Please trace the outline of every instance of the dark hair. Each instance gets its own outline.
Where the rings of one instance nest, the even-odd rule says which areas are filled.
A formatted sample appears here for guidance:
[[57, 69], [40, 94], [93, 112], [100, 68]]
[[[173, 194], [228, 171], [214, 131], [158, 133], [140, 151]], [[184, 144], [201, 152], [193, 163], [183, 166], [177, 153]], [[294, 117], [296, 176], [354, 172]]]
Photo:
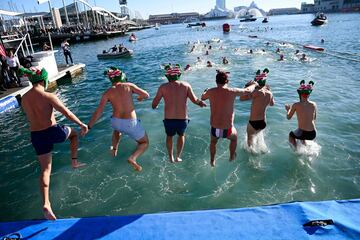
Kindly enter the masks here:
[[227, 73], [219, 70], [217, 70], [216, 81], [217, 84], [223, 84], [221, 85], [228, 83], [228, 77]]

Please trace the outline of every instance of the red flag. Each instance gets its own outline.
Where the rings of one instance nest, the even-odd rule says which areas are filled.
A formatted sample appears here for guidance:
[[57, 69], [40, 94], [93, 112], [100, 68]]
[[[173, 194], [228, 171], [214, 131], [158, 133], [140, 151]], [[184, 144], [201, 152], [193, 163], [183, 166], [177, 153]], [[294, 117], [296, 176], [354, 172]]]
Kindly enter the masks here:
[[0, 43], [0, 55], [6, 57], [6, 51], [3, 45]]

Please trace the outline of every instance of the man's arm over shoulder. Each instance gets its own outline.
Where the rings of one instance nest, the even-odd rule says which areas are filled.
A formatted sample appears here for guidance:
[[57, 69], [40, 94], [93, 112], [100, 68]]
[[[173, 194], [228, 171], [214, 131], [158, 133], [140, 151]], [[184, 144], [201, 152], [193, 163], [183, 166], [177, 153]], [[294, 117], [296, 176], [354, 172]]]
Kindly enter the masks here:
[[240, 101], [245, 101], [250, 100], [254, 98], [256, 98], [257, 94], [256, 95], [256, 90], [252, 92], [245, 91], [247, 92], [244, 92], [244, 94], [240, 95]]
[[161, 85], [158, 89], [157, 93], [154, 99], [153, 98], [152, 107], [153, 109], [157, 108], [157, 107], [161, 100], [163, 96], [163, 85]]
[[149, 96], [148, 92], [144, 90], [132, 83], [129, 83], [130, 89], [131, 87], [132, 92], [138, 95], [138, 100], [141, 101], [145, 99], [149, 98]]

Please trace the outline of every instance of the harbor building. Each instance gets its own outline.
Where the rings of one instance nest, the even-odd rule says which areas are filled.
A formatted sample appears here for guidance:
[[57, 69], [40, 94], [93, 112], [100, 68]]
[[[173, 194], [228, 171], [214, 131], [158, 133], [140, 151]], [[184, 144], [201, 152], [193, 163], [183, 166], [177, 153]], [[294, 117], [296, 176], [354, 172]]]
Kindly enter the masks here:
[[209, 12], [203, 15], [203, 19], [205, 20], [209, 19], [226, 18], [230, 18], [234, 17], [234, 12], [230, 10], [226, 9], [226, 1], [224, 0], [216, 0], [216, 4], [214, 8]]
[[360, 0], [314, 0], [314, 4], [302, 3], [301, 6], [301, 13], [306, 13], [325, 12], [343, 12], [356, 11], [360, 11]]
[[268, 13], [268, 15], [284, 15], [299, 14], [301, 12], [300, 9], [296, 8], [276, 8], [274, 9], [270, 9]]
[[196, 12], [190, 12], [186, 13], [174, 13], [168, 14], [150, 15], [149, 17], [149, 21], [148, 19], [149, 24], [157, 24], [155, 23], [164, 24], [168, 24], [181, 23], [185, 22], [189, 19], [197, 19], [197, 21], [200, 17], [200, 14]]

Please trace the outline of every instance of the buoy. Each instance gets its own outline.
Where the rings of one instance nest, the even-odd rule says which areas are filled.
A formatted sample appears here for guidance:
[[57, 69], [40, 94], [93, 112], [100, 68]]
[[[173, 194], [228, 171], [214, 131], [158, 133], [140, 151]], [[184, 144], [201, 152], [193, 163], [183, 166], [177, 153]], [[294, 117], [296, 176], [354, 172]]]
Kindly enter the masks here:
[[224, 23], [226, 24], [223, 24], [223, 32], [226, 33], [230, 32], [230, 25], [228, 23]]

